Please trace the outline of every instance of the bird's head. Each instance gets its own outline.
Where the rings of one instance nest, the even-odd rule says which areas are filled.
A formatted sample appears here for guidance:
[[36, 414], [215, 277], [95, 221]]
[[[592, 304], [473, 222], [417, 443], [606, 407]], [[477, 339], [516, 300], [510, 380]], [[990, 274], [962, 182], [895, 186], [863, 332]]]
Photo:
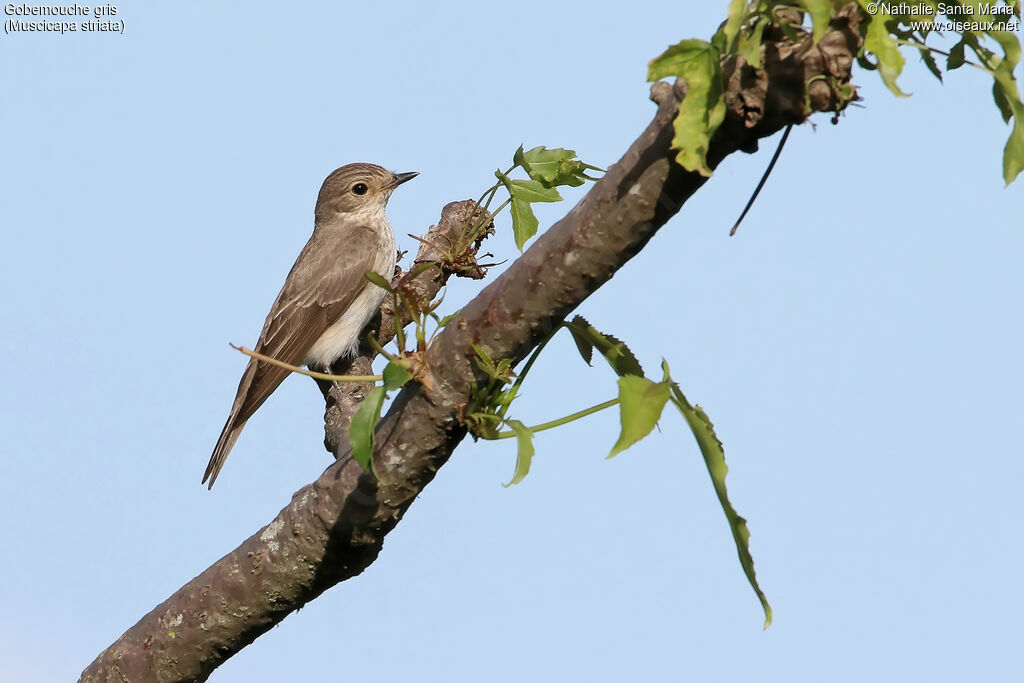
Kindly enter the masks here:
[[339, 214], [361, 216], [372, 218], [383, 215], [388, 198], [396, 187], [419, 174], [415, 172], [395, 173], [375, 164], [361, 163], [353, 163], [341, 167], [332, 172], [325, 180], [319, 193], [315, 210], [317, 223], [334, 218]]

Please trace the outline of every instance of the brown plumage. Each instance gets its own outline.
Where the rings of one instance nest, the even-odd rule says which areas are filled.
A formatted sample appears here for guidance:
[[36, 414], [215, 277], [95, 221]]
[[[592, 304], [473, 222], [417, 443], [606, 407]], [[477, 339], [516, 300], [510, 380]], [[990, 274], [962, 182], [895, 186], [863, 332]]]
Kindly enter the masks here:
[[[385, 206], [393, 189], [417, 173], [396, 174], [373, 164], [358, 163], [344, 166], [331, 173], [324, 182], [317, 199], [313, 234], [299, 255], [270, 311], [254, 351], [293, 365], [304, 364], [325, 371], [335, 360], [352, 354], [358, 346], [359, 334], [378, 309], [386, 292], [366, 280], [365, 273], [370, 270], [390, 280], [395, 263], [396, 249], [394, 234], [385, 214]], [[203, 480], [211, 488], [246, 422], [288, 375], [287, 370], [251, 358], [239, 385], [232, 409], [208, 464]]]

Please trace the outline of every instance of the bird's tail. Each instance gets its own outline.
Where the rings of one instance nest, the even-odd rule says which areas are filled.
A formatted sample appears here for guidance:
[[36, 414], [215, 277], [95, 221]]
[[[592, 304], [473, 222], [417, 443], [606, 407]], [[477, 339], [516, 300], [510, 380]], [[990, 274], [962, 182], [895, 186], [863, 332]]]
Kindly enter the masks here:
[[211, 457], [203, 477], [202, 483], [206, 483], [209, 478], [208, 489], [211, 489], [224, 463], [245, 425], [247, 421], [242, 421], [236, 424], [237, 412], [233, 410], [226, 423]]
[[205, 485], [209, 479], [208, 489], [211, 489], [225, 461], [254, 409], [250, 409], [243, 415], [243, 410], [249, 390], [256, 375], [257, 365], [255, 359], [251, 359], [241, 379], [231, 411], [212, 454], [202, 481]]

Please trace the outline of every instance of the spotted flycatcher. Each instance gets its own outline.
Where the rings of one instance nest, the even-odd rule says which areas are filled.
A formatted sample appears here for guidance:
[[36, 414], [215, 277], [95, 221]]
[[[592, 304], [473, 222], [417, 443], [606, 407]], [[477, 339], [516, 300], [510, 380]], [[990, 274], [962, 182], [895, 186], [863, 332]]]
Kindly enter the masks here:
[[[316, 202], [314, 231], [292, 267], [270, 311], [254, 351], [292, 365], [305, 364], [311, 369], [327, 372], [336, 360], [353, 355], [358, 348], [360, 333], [378, 310], [387, 292], [368, 281], [365, 275], [369, 270], [390, 281], [396, 262], [395, 237], [384, 210], [394, 188], [418, 175], [414, 172], [394, 173], [374, 164], [354, 163], [335, 170], [324, 181]], [[232, 409], [211, 457], [203, 479], [211, 488], [246, 422], [288, 375], [288, 370], [251, 358], [239, 385]]]

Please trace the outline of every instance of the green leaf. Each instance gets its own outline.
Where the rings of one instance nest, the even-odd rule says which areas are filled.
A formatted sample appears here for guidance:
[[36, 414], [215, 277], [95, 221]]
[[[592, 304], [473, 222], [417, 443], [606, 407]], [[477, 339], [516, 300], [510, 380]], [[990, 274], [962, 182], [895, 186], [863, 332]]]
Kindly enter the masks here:
[[[884, 83], [896, 96], [903, 97], [908, 95], [898, 87], [896, 82], [902, 71], [905, 61], [894, 38], [890, 33], [880, 13], [869, 19], [863, 49], [874, 54], [878, 62], [879, 71]], [[862, 7], [866, 8], [871, 0], [858, 0]]]
[[460, 315], [461, 309], [456, 311], [441, 318], [437, 321], [439, 328], [443, 328], [447, 326], [450, 322]]
[[988, 34], [1000, 44], [1004, 52], [1004, 57], [1000, 60], [993, 55], [991, 61], [996, 64], [992, 74], [994, 79], [993, 94], [1005, 121], [1009, 122], [1012, 117], [1013, 125], [1010, 135], [1004, 148], [1003, 165], [1003, 175], [1006, 185], [1012, 183], [1024, 168], [1024, 104], [1013, 73], [1022, 58], [1021, 47], [1016, 36], [1008, 31], [992, 31]]
[[688, 68], [687, 63], [694, 60], [701, 53], [711, 49], [710, 43], [695, 39], [688, 39], [670, 47], [660, 55], [649, 62], [648, 75], [648, 81], [652, 82], [668, 77], [681, 75]]
[[471, 342], [471, 348], [473, 349], [479, 365], [484, 368], [494, 368], [494, 362], [484, 348], [476, 344]]
[[748, 14], [747, 7], [747, 0], [730, 0], [726, 21], [712, 39], [713, 44], [723, 53], [730, 53], [734, 51], [737, 37]]
[[979, 43], [978, 34], [971, 32], [963, 32], [962, 39], [975, 53], [980, 63], [987, 69], [994, 69], [996, 65], [992, 62], [999, 60], [994, 52]]
[[741, 33], [737, 47], [737, 53], [744, 57], [750, 66], [756, 69], [760, 69], [762, 65], [761, 60], [761, 50], [764, 30], [770, 23], [767, 17], [763, 16], [757, 20], [749, 32], [745, 31]]
[[521, 252], [526, 242], [538, 232], [539, 223], [535, 215], [529, 202], [521, 200], [513, 197], [510, 207], [511, 215], [513, 223], [513, 231], [514, 239], [517, 247]]
[[[537, 180], [514, 180], [497, 170], [495, 175], [508, 191], [511, 199], [510, 209], [513, 223], [513, 234], [518, 249], [522, 250], [526, 242], [537, 233], [539, 224], [530, 204], [536, 202], [554, 202], [562, 199], [559, 193], [553, 188], [546, 187]], [[517, 159], [523, 156], [520, 148], [515, 155]]]
[[392, 360], [385, 367], [383, 371], [383, 384], [386, 391], [397, 390], [412, 378], [412, 375], [405, 366]]
[[607, 361], [619, 377], [630, 375], [643, 377], [644, 373], [640, 363], [626, 344], [613, 336], [598, 331], [582, 316], [576, 315], [571, 321], [563, 324], [570, 332], [583, 358], [589, 365], [592, 361], [593, 349], [597, 349]]
[[516, 151], [513, 156], [513, 160], [516, 165], [521, 166], [525, 166], [526, 163], [524, 157], [524, 146], [525, 145], [521, 144]]
[[390, 282], [378, 274], [372, 271], [367, 271], [364, 276], [372, 283], [378, 287], [390, 293], [394, 291], [391, 286]]
[[1011, 184], [1024, 169], [1024, 105], [1017, 101], [1011, 103], [1014, 113], [1011, 133], [1004, 148], [1003, 175], [1006, 185]]
[[[996, 87], [994, 92], [1005, 122], [1013, 115], [1013, 102], [1020, 103], [1020, 95], [1013, 72], [1021, 59], [1021, 48], [1015, 36], [1005, 31], [994, 31], [989, 34], [993, 39], [1000, 43], [1004, 51], [1004, 58], [1000, 59], [993, 55], [991, 60], [994, 64], [993, 75]], [[1000, 96], [1004, 102], [999, 102]]]
[[648, 435], [656, 425], [670, 394], [670, 387], [668, 383], [656, 383], [645, 377], [627, 375], [618, 379], [619, 391], [621, 432], [618, 440], [607, 457], [610, 458], [625, 450]]
[[533, 444], [532, 444], [533, 432], [521, 422], [517, 420], [507, 420], [506, 423], [516, 435], [518, 447], [517, 458], [515, 470], [512, 480], [502, 486], [507, 487], [520, 483], [525, 477], [528, 474], [535, 451]]
[[829, 28], [829, 23], [832, 15], [831, 0], [798, 0], [795, 4], [802, 7], [807, 11], [811, 18], [812, 24], [812, 37], [815, 44], [819, 42]]
[[575, 151], [561, 148], [549, 149], [540, 145], [524, 153], [521, 146], [514, 157], [515, 162], [523, 167], [530, 178], [549, 188], [561, 185], [577, 186], [584, 185], [586, 178], [584, 171], [593, 167], [577, 159]]
[[575, 343], [583, 359], [588, 365], [592, 364], [594, 345], [587, 339], [586, 335], [579, 332], [576, 328], [577, 324], [583, 327], [590, 327], [581, 316], [576, 316], [571, 323], [563, 323], [567, 329], [569, 329]]
[[349, 430], [349, 436], [353, 449], [352, 453], [353, 459], [361, 465], [365, 471], [371, 472], [376, 476], [373, 467], [374, 433], [376, 425], [380, 418], [380, 412], [387, 392], [383, 386], [375, 386], [370, 390], [353, 417]]
[[1012, 80], [1014, 71], [1021, 60], [1021, 46], [1017, 37], [1014, 33], [1003, 30], [997, 30], [989, 32], [991, 38], [1000, 44], [1004, 52], [1004, 57], [998, 66], [1004, 69], [1009, 78]]
[[536, 180], [506, 179], [504, 182], [512, 198], [531, 203], [540, 202], [557, 202], [563, 199], [556, 189], [548, 187]]
[[930, 72], [941, 82], [943, 81], [943, 76], [931, 52], [927, 50], [920, 50], [920, 55], [922, 60]]
[[772, 609], [757, 581], [753, 559], [749, 549], [749, 530], [745, 519], [738, 514], [729, 500], [725, 481], [728, 473], [723, 446], [715, 433], [713, 425], [702, 408], [690, 404], [676, 383], [671, 380], [667, 363], [663, 362], [664, 384], [671, 387], [671, 399], [686, 420], [697, 442], [704, 459], [721, 506], [728, 520], [743, 570], [751, 586], [755, 592], [763, 608], [765, 616], [765, 629], [772, 623]]
[[959, 68], [966, 63], [965, 56], [965, 41], [961, 40], [952, 47], [947, 58], [947, 71], [951, 71]]
[[1013, 116], [1013, 110], [1010, 101], [1004, 88], [997, 78], [993, 83], [993, 98], [1004, 122], [1008, 123]]
[[649, 64], [648, 80], [654, 81], [673, 75], [684, 79], [687, 85], [687, 93], [681, 104], [674, 123], [674, 133], [672, 148], [678, 150], [676, 161], [687, 170], [709, 176], [713, 173], [707, 165], [706, 156], [711, 138], [724, 119], [726, 110], [719, 61], [719, 51], [708, 42], [692, 39], [683, 41], [671, 47]]
[[488, 354], [483, 347], [471, 342], [471, 347], [474, 351], [474, 359], [478, 367], [493, 380], [503, 384], [508, 383], [515, 374], [511, 372], [511, 361], [506, 358], [499, 359], [496, 363]]

